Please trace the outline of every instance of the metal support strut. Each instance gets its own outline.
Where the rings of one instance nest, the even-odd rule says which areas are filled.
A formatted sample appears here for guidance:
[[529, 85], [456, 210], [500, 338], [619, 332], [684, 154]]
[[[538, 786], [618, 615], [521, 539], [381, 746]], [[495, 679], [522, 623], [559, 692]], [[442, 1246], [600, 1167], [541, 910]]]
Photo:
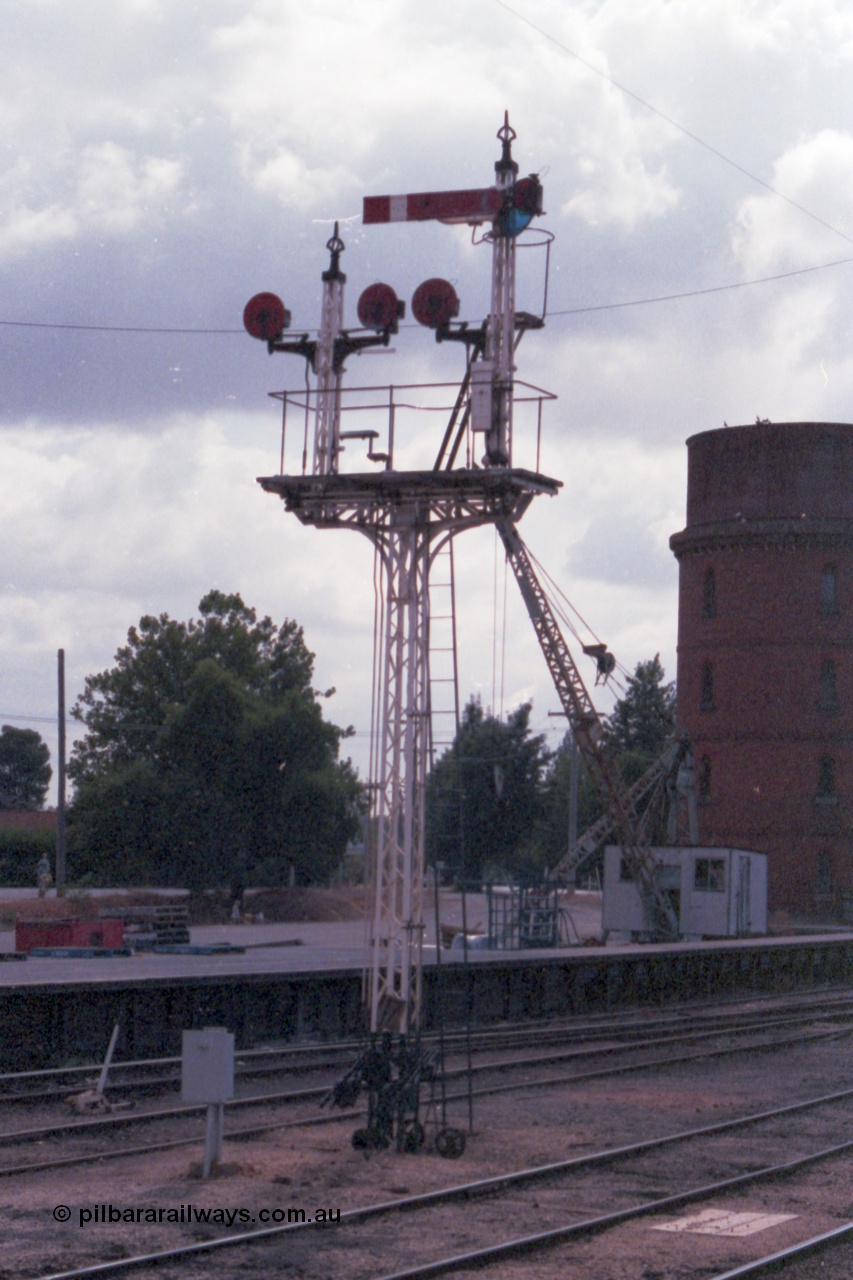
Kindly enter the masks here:
[[377, 784], [375, 811], [376, 854], [372, 930], [366, 997], [371, 1032], [393, 1030], [405, 1033], [419, 1026], [424, 922], [422, 897], [424, 829], [423, 803], [428, 745], [427, 706], [427, 636], [429, 524], [416, 505], [394, 507], [389, 528], [378, 538], [385, 600], [385, 626], [382, 647]]

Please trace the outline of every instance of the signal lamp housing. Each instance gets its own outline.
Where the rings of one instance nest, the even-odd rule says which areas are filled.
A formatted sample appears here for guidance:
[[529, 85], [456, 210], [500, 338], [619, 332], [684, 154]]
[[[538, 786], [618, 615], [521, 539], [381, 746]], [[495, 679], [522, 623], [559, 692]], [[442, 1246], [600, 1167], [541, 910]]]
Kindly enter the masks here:
[[262, 292], [252, 297], [244, 308], [243, 317], [244, 327], [253, 338], [266, 341], [272, 341], [279, 337], [283, 331], [290, 326], [291, 316], [278, 296], [268, 292]]
[[441, 278], [432, 278], [420, 283], [412, 298], [412, 312], [418, 322], [426, 327], [437, 329], [447, 326], [451, 320], [459, 314], [459, 299], [451, 283]]
[[377, 282], [367, 287], [360, 296], [357, 308], [358, 319], [362, 327], [378, 331], [394, 329], [397, 321], [405, 314], [405, 304], [399, 301], [393, 288], [385, 283]]

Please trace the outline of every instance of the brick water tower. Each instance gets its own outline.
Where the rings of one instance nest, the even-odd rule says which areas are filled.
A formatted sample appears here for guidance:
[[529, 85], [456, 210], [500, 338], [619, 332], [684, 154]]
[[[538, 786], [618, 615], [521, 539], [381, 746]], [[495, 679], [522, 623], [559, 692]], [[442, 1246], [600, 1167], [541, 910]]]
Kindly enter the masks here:
[[768, 855], [768, 907], [828, 918], [840, 914], [845, 896], [853, 899], [853, 424], [763, 423], [702, 432], [688, 439], [687, 527], [669, 540], [680, 569], [677, 688], [679, 725], [690, 737], [696, 762], [700, 843], [765, 851]]

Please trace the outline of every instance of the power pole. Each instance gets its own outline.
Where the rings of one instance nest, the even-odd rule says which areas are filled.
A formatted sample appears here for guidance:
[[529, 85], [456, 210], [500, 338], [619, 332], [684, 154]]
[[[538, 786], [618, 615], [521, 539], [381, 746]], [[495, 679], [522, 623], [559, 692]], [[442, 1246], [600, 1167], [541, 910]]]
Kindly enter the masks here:
[[58, 793], [55, 874], [57, 897], [65, 896], [66, 880], [66, 831], [65, 827], [66, 787], [66, 746], [65, 723], [65, 653], [61, 647], [58, 651]]

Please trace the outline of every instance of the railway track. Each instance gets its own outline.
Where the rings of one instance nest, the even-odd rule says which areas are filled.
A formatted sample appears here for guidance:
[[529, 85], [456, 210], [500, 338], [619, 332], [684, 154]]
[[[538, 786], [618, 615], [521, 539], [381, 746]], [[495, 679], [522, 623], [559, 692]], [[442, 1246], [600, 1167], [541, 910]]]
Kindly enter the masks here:
[[[826, 1271], [826, 1257], [833, 1250], [839, 1251], [853, 1242], [853, 1222], [847, 1222], [832, 1230], [799, 1242], [786, 1249], [776, 1251], [708, 1278], [708, 1280], [745, 1280], [773, 1275], [779, 1280], [813, 1280], [815, 1262], [819, 1260], [823, 1280], [831, 1280]], [[839, 1264], [846, 1270], [839, 1269], [837, 1280], [845, 1280], [850, 1273], [849, 1256]], [[803, 1265], [809, 1270], [800, 1270]]]
[[[239, 1266], [239, 1275], [276, 1274], [287, 1266], [306, 1278], [345, 1274], [349, 1280], [416, 1280], [466, 1271], [506, 1276], [505, 1266], [519, 1259], [536, 1264], [528, 1274], [540, 1280], [566, 1280], [602, 1272], [601, 1261], [616, 1240], [631, 1248], [631, 1227], [640, 1222], [663, 1226], [688, 1206], [738, 1203], [738, 1197], [784, 1183], [807, 1189], [816, 1168], [843, 1161], [853, 1150], [853, 1140], [827, 1141], [828, 1134], [853, 1121], [853, 1093], [822, 1096], [540, 1166], [522, 1168], [420, 1194], [354, 1206], [340, 1213], [333, 1225], [307, 1221], [251, 1230], [43, 1274], [38, 1280], [80, 1280], [132, 1270], [143, 1280], [171, 1274], [167, 1267], [179, 1264], [181, 1277], [209, 1276], [211, 1267]], [[452, 1241], [459, 1232], [459, 1204], [470, 1209], [464, 1216], [467, 1247], [455, 1250], [430, 1243]], [[823, 1232], [823, 1248], [847, 1237], [853, 1226], [847, 1222], [833, 1234]], [[761, 1274], [730, 1269], [721, 1276]], [[694, 1274], [709, 1277], [704, 1263]], [[224, 1258], [214, 1263], [210, 1255], [221, 1251]]]
[[[807, 1009], [795, 1015], [763, 1017], [757, 1031], [755, 1021], [686, 1031], [677, 1035], [669, 1028], [663, 1048], [658, 1041], [659, 1032], [620, 1042], [608, 1031], [602, 1040], [576, 1049], [538, 1048], [533, 1052], [496, 1057], [492, 1045], [471, 1070], [472, 1096], [480, 1099], [502, 1094], [552, 1088], [558, 1085], [580, 1086], [585, 1082], [652, 1069], [658, 1070], [717, 1057], [775, 1051], [798, 1044], [853, 1035], [853, 1021], [813, 1027], [814, 1013]], [[80, 1120], [56, 1119], [35, 1127], [13, 1129], [0, 1133], [0, 1177], [148, 1154], [197, 1144], [201, 1107], [179, 1106], [121, 1113]], [[317, 1111], [337, 1077], [331, 1077], [309, 1088], [240, 1096], [225, 1105], [229, 1115], [243, 1117], [227, 1127], [225, 1137], [232, 1141], [246, 1140], [260, 1133], [301, 1127], [314, 1123], [350, 1123], [360, 1114], [355, 1111], [324, 1113]], [[463, 1104], [467, 1096], [468, 1066], [452, 1063], [444, 1073], [449, 1104]], [[149, 1129], [148, 1141], [105, 1145], [103, 1139], [141, 1127]], [[39, 1152], [22, 1160], [9, 1157], [8, 1150], [22, 1146]], [[282, 1121], [280, 1108], [297, 1108], [296, 1117]], [[76, 1141], [78, 1149], [66, 1149]]]
[[[604, 1041], [619, 1046], [702, 1033], [750, 1030], [759, 1020], [764, 1027], [807, 1020], [816, 1014], [825, 1019], [853, 1017], [853, 995], [846, 991], [785, 998], [773, 997], [708, 1007], [691, 1005], [661, 1013], [646, 1010], [619, 1015], [596, 1015], [537, 1024], [526, 1023], [472, 1031], [470, 1042], [476, 1056], [528, 1047], [533, 1033], [539, 1048], [568, 1045], [581, 1052], [586, 1048], [595, 1052]], [[235, 1056], [235, 1079], [239, 1088], [244, 1081], [332, 1072], [348, 1066], [362, 1047], [359, 1041], [351, 1040], [329, 1044], [288, 1046], [245, 1050]], [[92, 1087], [101, 1071], [98, 1063], [22, 1072], [0, 1073], [0, 1107], [30, 1103], [53, 1103]], [[180, 1057], [169, 1057], [114, 1062], [109, 1073], [109, 1096], [128, 1100], [172, 1093], [180, 1089]], [[466, 1051], [466, 1033], [455, 1031], [444, 1035], [445, 1051], [450, 1058]], [[424, 1036], [425, 1046], [436, 1046], [436, 1036]]]

